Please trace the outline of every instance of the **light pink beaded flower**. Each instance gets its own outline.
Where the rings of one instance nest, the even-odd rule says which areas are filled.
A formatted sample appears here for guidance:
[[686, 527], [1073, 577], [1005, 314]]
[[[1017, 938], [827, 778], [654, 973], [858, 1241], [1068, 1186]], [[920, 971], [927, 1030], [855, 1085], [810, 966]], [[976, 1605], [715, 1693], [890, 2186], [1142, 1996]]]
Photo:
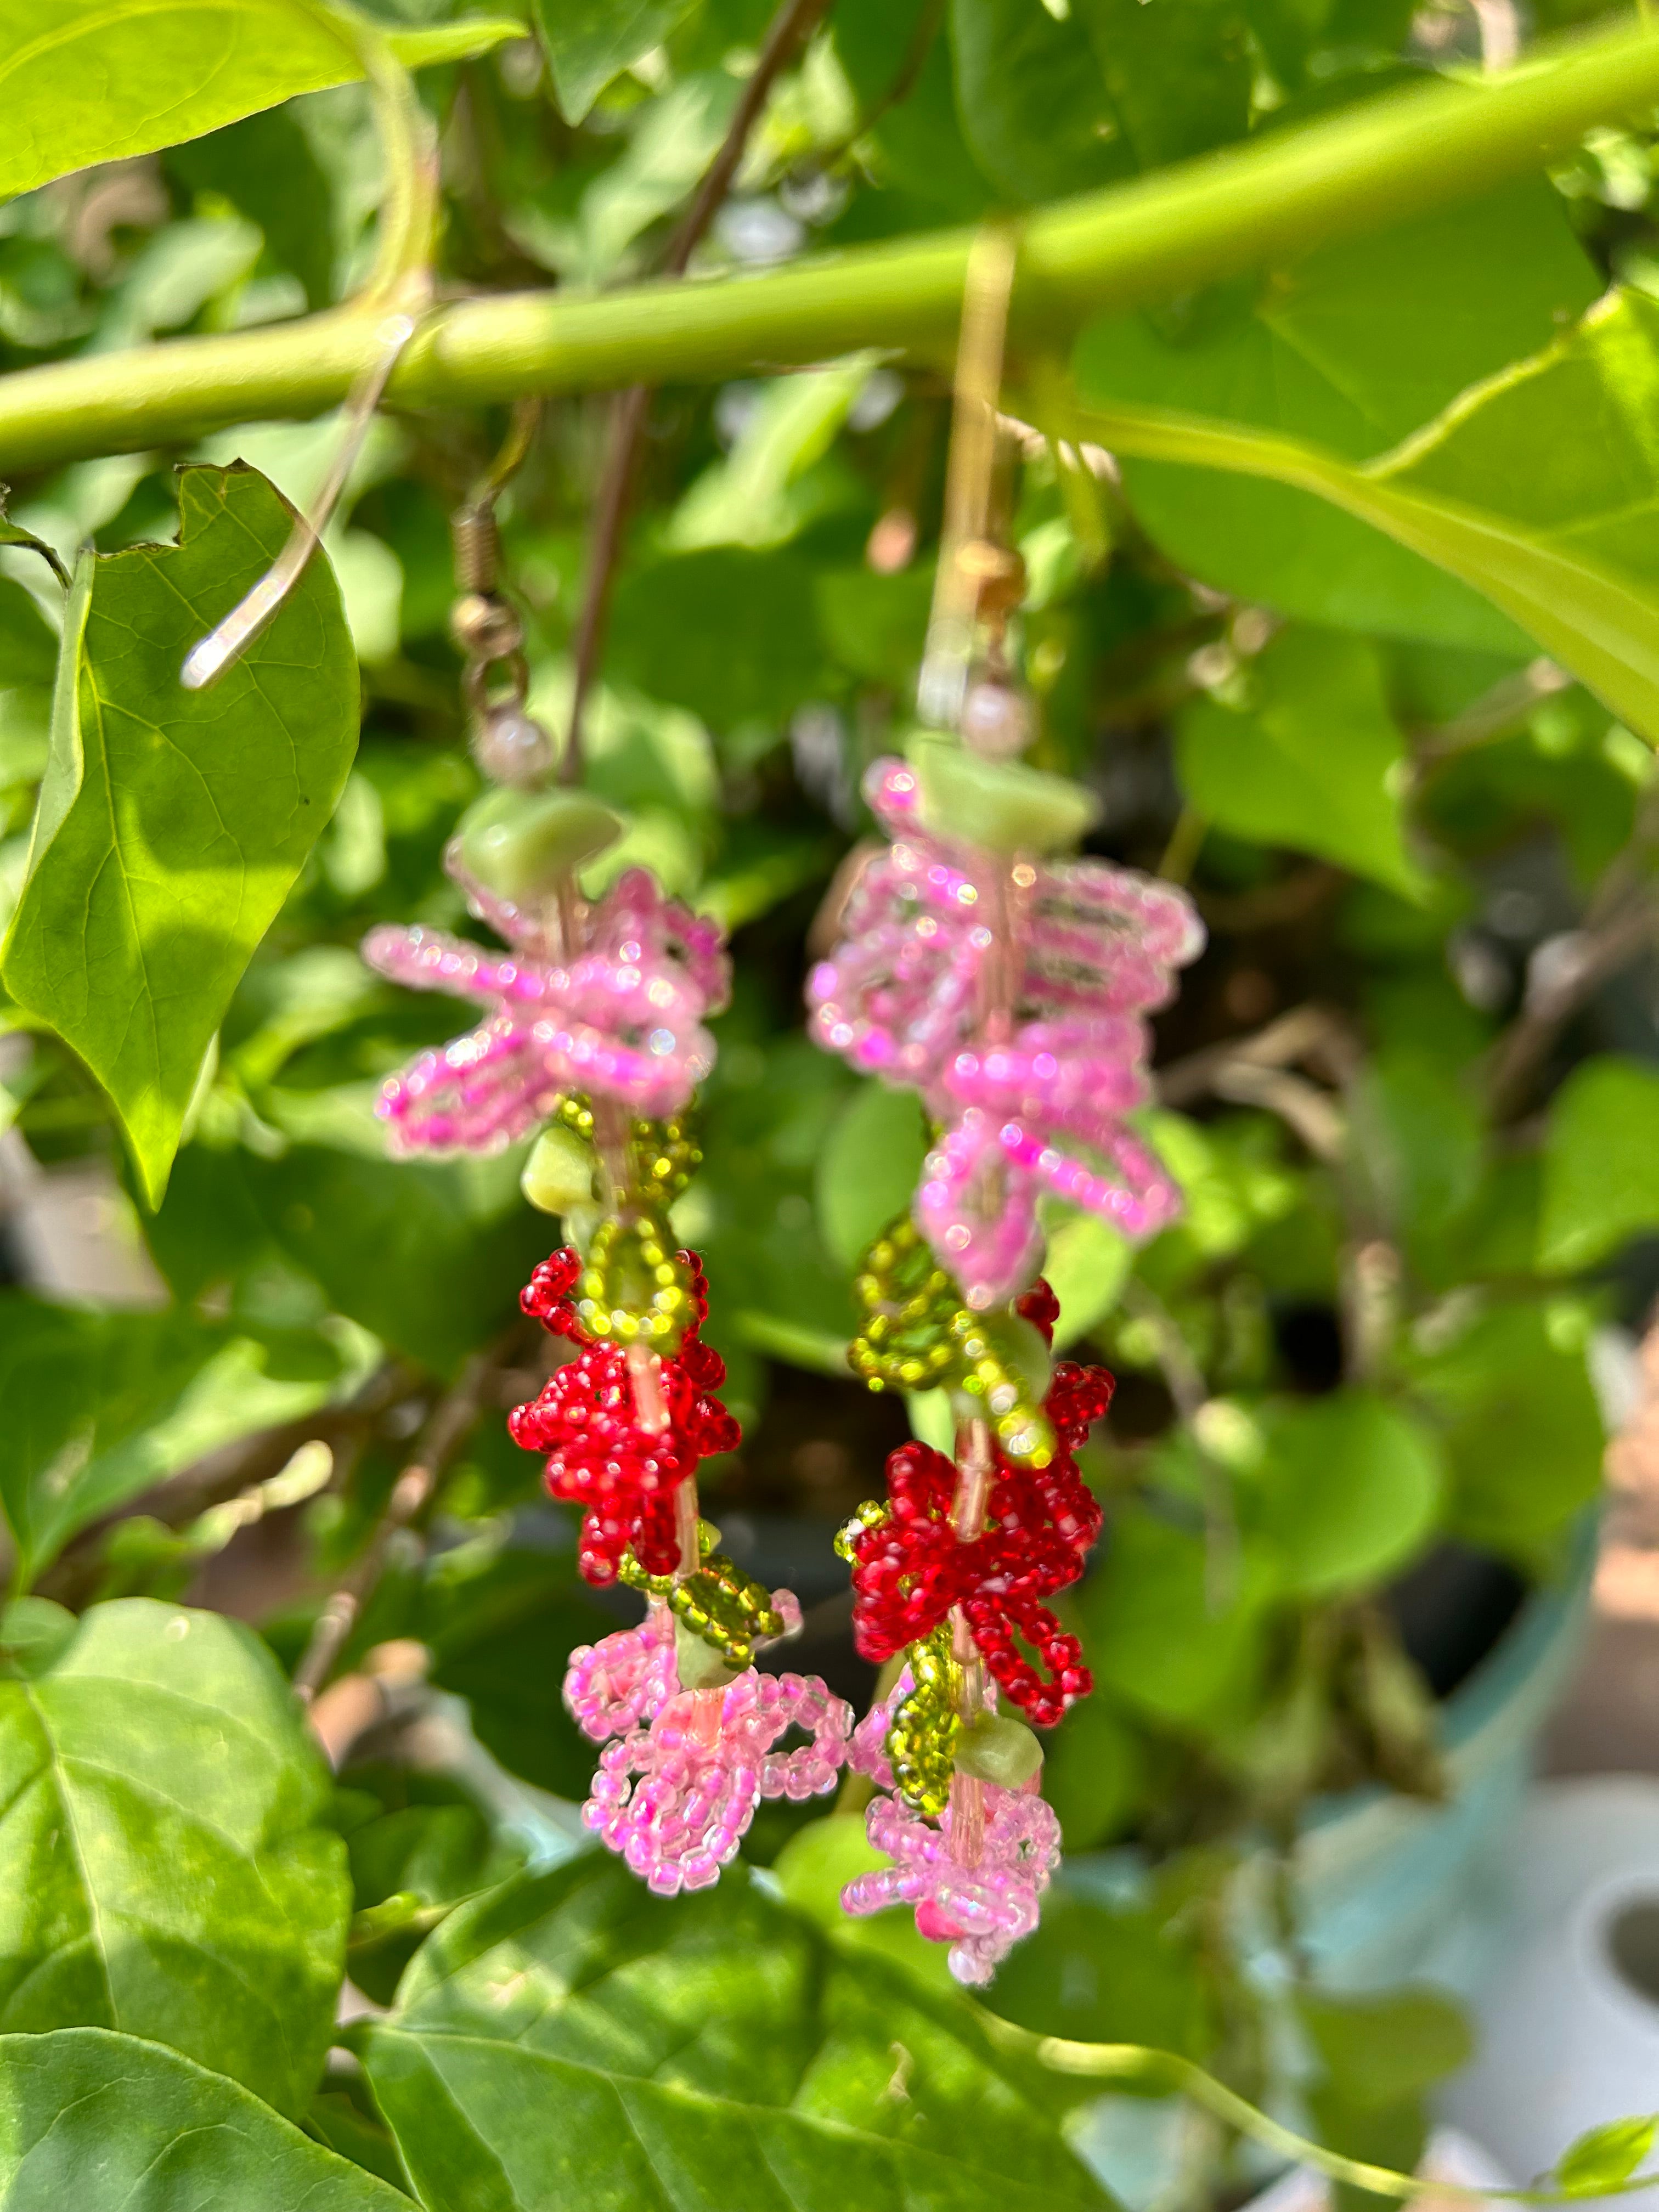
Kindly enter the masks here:
[[[866, 780], [866, 795], [893, 843], [866, 868], [848, 904], [842, 943], [808, 979], [817, 1041], [896, 1087], [915, 1088], [943, 1129], [916, 1195], [915, 1220], [975, 1309], [1003, 1301], [1028, 1279], [1037, 1253], [1036, 1200], [1045, 1188], [1139, 1237], [1160, 1229], [1179, 1209], [1176, 1187], [1123, 1118], [1146, 1097], [1147, 1014], [1173, 995], [1172, 970], [1197, 957], [1205, 934], [1189, 900], [1176, 888], [1090, 858], [1022, 865], [998, 884], [989, 856], [928, 836], [916, 824], [917, 779], [901, 761], [878, 761]], [[1013, 1005], [1006, 1039], [983, 1046], [986, 970], [1004, 932], [1012, 945]]]
[[848, 1764], [876, 1782], [880, 1790], [866, 1811], [866, 1837], [894, 1863], [854, 1878], [842, 1892], [844, 1911], [860, 1917], [901, 1903], [913, 1908], [918, 1930], [926, 1939], [951, 1943], [948, 1965], [954, 1979], [967, 1985], [986, 1985], [1012, 1946], [1036, 1928], [1042, 1896], [1060, 1862], [1059, 1819], [1036, 1790], [1036, 1778], [1021, 1791], [979, 1782], [980, 1815], [971, 1849], [957, 1829], [963, 1778], [958, 1775], [950, 1802], [937, 1826], [906, 1806], [896, 1795], [884, 1743], [897, 1705], [911, 1692], [912, 1679], [907, 1666], [889, 1700], [872, 1708], [854, 1733]]
[[[645, 1624], [572, 1653], [565, 1688], [566, 1702], [586, 1733], [597, 1740], [614, 1735], [600, 1759], [581, 1819], [658, 1895], [710, 1886], [736, 1853], [762, 1797], [801, 1800], [830, 1789], [845, 1759], [853, 1719], [852, 1710], [817, 1677], [763, 1674], [749, 1668], [724, 1686], [684, 1691], [675, 1666], [675, 1624], [665, 1607], [653, 1607]], [[789, 1635], [799, 1627], [799, 1605], [789, 1591], [777, 1591], [771, 1600]], [[811, 1740], [790, 1752], [775, 1748], [791, 1729], [805, 1731]]]
[[595, 1645], [577, 1647], [570, 1652], [563, 1688], [563, 1702], [586, 1735], [600, 1743], [650, 1720], [678, 1690], [674, 1620], [665, 1607], [653, 1605], [639, 1626], [610, 1634]]
[[618, 1100], [636, 1115], [656, 1118], [678, 1112], [714, 1062], [714, 1043], [702, 1021], [727, 1001], [730, 974], [718, 927], [666, 898], [647, 871], [629, 870], [588, 914], [581, 955], [567, 961], [550, 951], [544, 919], [490, 894], [465, 872], [452, 846], [445, 867], [466, 892], [471, 908], [513, 948], [506, 955], [423, 926], [377, 927], [362, 944], [362, 957], [373, 969], [411, 988], [446, 991], [477, 1000], [491, 1010], [479, 1026], [387, 1079], [376, 1110], [388, 1121], [392, 1151], [498, 1151], [532, 1129], [570, 1090]]

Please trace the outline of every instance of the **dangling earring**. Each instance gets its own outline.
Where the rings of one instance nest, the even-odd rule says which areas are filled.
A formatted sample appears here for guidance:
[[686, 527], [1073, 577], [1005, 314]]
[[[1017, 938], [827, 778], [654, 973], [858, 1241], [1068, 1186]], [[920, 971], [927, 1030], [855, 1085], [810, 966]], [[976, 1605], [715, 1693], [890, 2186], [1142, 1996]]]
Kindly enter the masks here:
[[947, 1390], [956, 1431], [953, 1456], [916, 1441], [890, 1455], [887, 1499], [864, 1506], [837, 1540], [853, 1570], [855, 1642], [869, 1661], [902, 1664], [894, 1688], [856, 1730], [851, 1764], [878, 1785], [867, 1813], [868, 1835], [894, 1863], [848, 1885], [842, 1903], [854, 1915], [905, 1902], [924, 1936], [948, 1942], [957, 1979], [984, 1984], [1012, 1944], [1030, 1930], [1059, 1854], [1059, 1823], [1038, 1794], [1044, 1730], [1092, 1686], [1080, 1649], [1046, 1603], [1079, 1577], [1102, 1520], [1074, 1455], [1113, 1395], [1109, 1374], [1048, 1356], [1060, 1306], [1040, 1274], [1039, 1198], [1046, 1190], [1142, 1237], [1165, 1224], [1178, 1208], [1175, 1187], [1124, 1117], [1146, 1097], [1145, 1014], [1172, 994], [1172, 969], [1196, 957], [1204, 933], [1182, 893], [1097, 860], [1064, 857], [1096, 817], [1090, 793], [1019, 760], [1035, 725], [1009, 665], [1007, 625], [1024, 591], [1021, 562], [991, 532], [1003, 338], [1017, 257], [1012, 233], [993, 228], [976, 240], [968, 268], [939, 567], [918, 700], [925, 727], [866, 775], [865, 794], [891, 842], [860, 877], [842, 916], [842, 941], [808, 981], [813, 1035], [861, 1071], [920, 1094], [936, 1132], [913, 1206], [866, 1254], [854, 1287], [865, 1318], [849, 1361], [872, 1389]]
[[[520, 408], [501, 456], [454, 521], [459, 597], [451, 627], [466, 658], [463, 682], [475, 759], [495, 785], [463, 815], [444, 861], [474, 914], [507, 942], [504, 955], [424, 927], [377, 928], [362, 948], [370, 966], [410, 988], [445, 990], [483, 1003], [480, 1025], [387, 1079], [379, 1104], [393, 1152], [497, 1151], [539, 1130], [522, 1177], [530, 1202], [562, 1218], [568, 1242], [538, 1267], [520, 1297], [523, 1310], [570, 1349], [538, 1396], [508, 1417], [514, 1440], [544, 1456], [547, 1488], [582, 1512], [577, 1565], [593, 1585], [629, 1584], [647, 1600], [643, 1623], [571, 1654], [564, 1696], [583, 1732], [605, 1746], [582, 1818], [659, 1894], [708, 1885], [736, 1852], [762, 1796], [800, 1798], [830, 1788], [845, 1756], [853, 1714], [815, 1678], [757, 1674], [757, 1650], [799, 1630], [799, 1607], [789, 1591], [767, 1592], [718, 1552], [718, 1532], [699, 1516], [696, 1472], [702, 1459], [737, 1447], [740, 1431], [718, 1397], [725, 1365], [700, 1334], [708, 1314], [707, 1283], [696, 1253], [676, 1248], [669, 1210], [700, 1161], [686, 1115], [715, 1051], [705, 1019], [727, 1002], [730, 969], [719, 927], [667, 898], [647, 871], [633, 867], [592, 897], [583, 875], [623, 834], [623, 817], [589, 793], [552, 781], [551, 741], [526, 709], [528, 676], [521, 620], [501, 590], [495, 503], [534, 435], [533, 411]], [[809, 1735], [803, 1748], [775, 1749], [792, 1726]]]

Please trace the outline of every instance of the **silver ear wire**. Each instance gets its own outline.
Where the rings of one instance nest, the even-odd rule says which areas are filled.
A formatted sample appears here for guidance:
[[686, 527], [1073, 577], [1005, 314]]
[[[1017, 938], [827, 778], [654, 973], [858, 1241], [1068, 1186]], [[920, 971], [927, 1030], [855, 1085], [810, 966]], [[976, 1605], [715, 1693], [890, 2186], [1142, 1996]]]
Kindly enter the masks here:
[[189, 652], [180, 671], [180, 683], [186, 690], [198, 690], [214, 683], [267, 627], [298, 581], [329, 522], [349, 478], [394, 367], [418, 324], [418, 313], [402, 308], [383, 319], [377, 329], [378, 347], [374, 358], [348, 398], [341, 441], [327, 477], [308, 516], [300, 516], [276, 562], [220, 623]]

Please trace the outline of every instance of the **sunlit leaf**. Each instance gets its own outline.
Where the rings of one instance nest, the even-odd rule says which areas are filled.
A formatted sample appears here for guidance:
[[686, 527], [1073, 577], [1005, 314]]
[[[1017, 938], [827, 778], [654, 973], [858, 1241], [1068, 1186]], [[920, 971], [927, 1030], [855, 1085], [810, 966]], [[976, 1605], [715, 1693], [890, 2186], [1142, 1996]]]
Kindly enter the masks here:
[[238, 2083], [138, 2036], [78, 2027], [50, 2033], [0, 2034], [0, 2197], [13, 2212], [169, 2212], [187, 2203], [254, 2209], [305, 2206], [307, 2212], [408, 2212], [408, 2197], [306, 2136]]
[[0, 2030], [93, 2024], [168, 2045], [244, 2083], [283, 2112], [302, 2112], [330, 2043], [350, 1900], [342, 1842], [327, 1826], [331, 1788], [320, 1756], [270, 1656], [246, 1629], [216, 1615], [133, 1598], [93, 1607], [80, 1621], [39, 1600], [0, 1620], [0, 1758], [7, 1779], [8, 1816], [0, 1824]]
[[186, 693], [178, 678], [185, 653], [232, 608], [279, 553], [293, 523], [289, 508], [253, 471], [191, 469], [181, 479], [180, 544], [83, 559], [66, 623], [53, 715], [52, 750], [31, 845], [27, 880], [3, 956], [7, 988], [71, 1044], [102, 1083], [119, 1114], [150, 1204], [159, 1201], [209, 1048], [239, 978], [340, 797], [356, 744], [358, 684], [338, 592], [325, 560], [317, 554], [274, 623], [214, 688]]
[[[8, 119], [0, 155], [0, 198], [10, 198], [81, 167], [144, 154], [198, 137], [301, 93], [358, 80], [364, 71], [344, 18], [299, 0], [58, 0], [46, 12], [33, 0], [4, 0], [0, 8], [0, 106]], [[495, 16], [390, 33], [392, 47], [408, 65], [464, 58], [524, 33], [521, 23]]]
[[475, 2201], [507, 2212], [659, 2203], [682, 2212], [715, 2200], [767, 2212], [845, 2212], [846, 2206], [922, 2202], [941, 2212], [977, 2212], [990, 2191], [1011, 2211], [1106, 2205], [1109, 2201], [1062, 2144], [1054, 2094], [1041, 2075], [1000, 2057], [961, 2001], [930, 1996], [867, 1954], [853, 1962], [734, 1869], [713, 1893], [662, 1902], [606, 1854], [594, 1853], [484, 1897], [447, 1920], [416, 1957], [391, 2018], [361, 2029], [356, 2043], [421, 2198], [433, 2207]]

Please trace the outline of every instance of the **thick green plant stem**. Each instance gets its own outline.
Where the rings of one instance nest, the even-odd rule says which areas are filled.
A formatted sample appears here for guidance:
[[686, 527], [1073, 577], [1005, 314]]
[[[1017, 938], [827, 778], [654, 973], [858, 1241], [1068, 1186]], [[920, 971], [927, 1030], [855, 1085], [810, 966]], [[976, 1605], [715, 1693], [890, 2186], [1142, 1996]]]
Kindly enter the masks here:
[[[1264, 135], [1247, 144], [1032, 214], [1024, 228], [1013, 316], [1016, 342], [1049, 339], [1098, 310], [1143, 303], [1414, 216], [1533, 168], [1570, 149], [1591, 125], [1650, 108], [1659, 97], [1659, 33], [1640, 25], [1540, 49], [1502, 77], [1401, 90], [1323, 122]], [[767, 275], [633, 288], [581, 300], [555, 291], [456, 302], [437, 311], [408, 347], [389, 387], [394, 404], [473, 404], [532, 392], [707, 379], [809, 362], [869, 345], [941, 357], [951, 345], [971, 235], [958, 230], [805, 259]], [[228, 422], [316, 414], [338, 403], [362, 372], [375, 344], [374, 319], [348, 308], [268, 330], [182, 341], [27, 369], [0, 382], [0, 474], [188, 439]]]

